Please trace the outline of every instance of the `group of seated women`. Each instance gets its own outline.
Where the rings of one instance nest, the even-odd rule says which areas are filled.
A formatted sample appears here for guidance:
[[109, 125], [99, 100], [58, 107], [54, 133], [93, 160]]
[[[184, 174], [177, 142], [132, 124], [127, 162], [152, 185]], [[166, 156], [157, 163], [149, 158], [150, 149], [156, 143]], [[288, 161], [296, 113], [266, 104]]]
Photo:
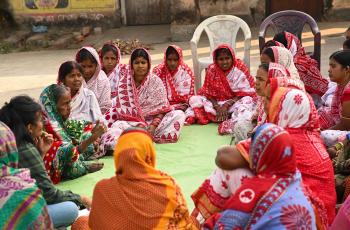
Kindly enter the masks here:
[[[193, 73], [184, 61], [181, 48], [171, 44], [165, 51], [163, 62], [151, 69], [151, 56], [145, 48], [137, 48], [131, 54], [129, 64], [120, 64], [121, 56], [119, 48], [111, 43], [106, 43], [98, 53], [93, 47], [83, 47], [77, 52], [75, 61], [64, 62], [59, 68], [57, 82], [43, 89], [38, 102], [27, 96], [18, 96], [13, 98], [0, 109], [0, 162], [2, 169], [0, 184], [4, 191], [0, 197], [1, 209], [8, 209], [1, 222], [1, 228], [21, 227], [50, 229], [73, 224], [73, 229], [295, 229], [326, 229], [330, 226], [336, 230], [346, 219], [346, 207], [350, 206], [350, 201], [344, 203], [336, 219], [336, 203], [343, 203], [350, 192], [350, 133], [350, 51], [344, 50], [333, 53], [329, 59], [329, 79], [321, 75], [317, 62], [307, 54], [296, 36], [288, 32], [282, 32], [266, 43], [261, 53], [261, 61], [254, 79], [244, 62], [237, 58], [229, 45], [221, 44], [213, 52], [213, 62], [207, 69], [203, 86], [195, 94]], [[235, 141], [234, 145], [220, 148], [215, 159], [217, 168], [192, 195], [195, 208], [190, 212], [180, 188], [172, 177], [155, 168], [156, 154], [153, 143], [173, 143], [179, 141], [182, 126], [196, 124], [205, 125], [211, 122], [218, 123], [218, 134], [232, 134]], [[94, 190], [93, 198], [57, 189], [54, 185], [63, 180], [74, 179], [102, 169], [104, 165], [96, 160], [107, 153], [114, 153], [116, 176], [98, 182]], [[90, 209], [89, 215], [78, 218], [78, 209]]]

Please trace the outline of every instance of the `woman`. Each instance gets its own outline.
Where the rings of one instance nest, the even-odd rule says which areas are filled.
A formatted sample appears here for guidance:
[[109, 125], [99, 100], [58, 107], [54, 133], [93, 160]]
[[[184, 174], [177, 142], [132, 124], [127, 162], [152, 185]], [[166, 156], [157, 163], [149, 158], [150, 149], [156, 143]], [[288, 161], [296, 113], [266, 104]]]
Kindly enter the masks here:
[[295, 66], [294, 64], [293, 57], [290, 51], [287, 49], [283, 47], [277, 46], [272, 46], [263, 50], [263, 51], [260, 57], [261, 63], [267, 63], [274, 62], [280, 64], [286, 68], [289, 72], [292, 78], [295, 79], [300, 79], [298, 71]]
[[84, 79], [85, 87], [91, 90], [95, 95], [99, 104], [102, 113], [104, 114], [111, 106], [111, 89], [109, 81], [106, 75], [102, 69], [99, 56], [96, 50], [92, 47], [83, 47], [76, 53], [76, 60], [82, 67], [84, 71], [83, 75]]
[[264, 63], [259, 66], [257, 73], [255, 85], [256, 85], [256, 91], [259, 96], [257, 106], [257, 111], [256, 115], [257, 119], [257, 126], [263, 124], [266, 120], [266, 114], [264, 110], [263, 98], [267, 96], [266, 91], [267, 87], [283, 87], [294, 88], [304, 90], [304, 84], [297, 78], [293, 78], [288, 71], [284, 66], [277, 63], [269, 62], [271, 63]]
[[[297, 166], [302, 175], [303, 181], [311, 190], [314, 197], [321, 199], [327, 211], [328, 223], [333, 221], [335, 214], [336, 193], [334, 187], [334, 176], [333, 167], [319, 134], [319, 127], [317, 111], [310, 97], [305, 92], [295, 89], [282, 88], [277, 88], [275, 92], [271, 92], [271, 96], [267, 98], [269, 100], [268, 117], [268, 121], [283, 127], [290, 133], [295, 145]], [[243, 149], [239, 147], [240, 151]]]
[[40, 96], [40, 103], [42, 104], [44, 111], [44, 125], [45, 129], [48, 133], [53, 135], [55, 141], [49, 151], [45, 154], [44, 159], [45, 166], [51, 179], [55, 184], [60, 182], [63, 179], [73, 179], [102, 169], [104, 163], [91, 163], [86, 161], [93, 158], [100, 152], [96, 148], [98, 145], [98, 138], [106, 131], [106, 127], [98, 121], [92, 129], [92, 123], [71, 120], [67, 120], [70, 114], [70, 93], [68, 89], [60, 85], [53, 84], [44, 89]]
[[[188, 101], [190, 97], [194, 95], [194, 76], [192, 71], [186, 63], [184, 63], [182, 51], [180, 47], [174, 45], [170, 45], [166, 50], [164, 56], [164, 62], [153, 68], [153, 73], [160, 77], [167, 91], [167, 96], [170, 103], [176, 109], [184, 111], [188, 110]], [[191, 109], [187, 111], [191, 114]]]
[[316, 229], [315, 216], [311, 205], [303, 190], [300, 174], [297, 170], [296, 157], [294, 151], [293, 141], [290, 135], [282, 128], [272, 124], [264, 124], [258, 128], [252, 138], [252, 142], [249, 154], [249, 162], [254, 175], [253, 177], [243, 179], [242, 184], [234, 194], [229, 199], [225, 204], [224, 209], [221, 213], [216, 213], [207, 220], [204, 225], [204, 229]]
[[313, 99], [316, 95], [319, 97], [323, 96], [326, 92], [328, 88], [328, 80], [323, 77], [320, 72], [318, 68], [318, 62], [314, 59], [307, 55], [304, 49], [301, 44], [300, 40], [294, 35], [286, 31], [280, 33], [275, 35], [273, 39], [281, 43], [292, 53], [295, 65], [298, 71], [300, 78], [304, 83], [307, 92], [313, 96]]
[[153, 136], [155, 143], [172, 143], [177, 142], [185, 119], [185, 115], [183, 111], [173, 109], [168, 100], [165, 88], [160, 78], [150, 72], [151, 63], [150, 56], [146, 50], [142, 48], [138, 48], [132, 52], [130, 60], [128, 75], [121, 76], [118, 86], [117, 97], [113, 99], [112, 108], [105, 116], [108, 123], [109, 129], [102, 139], [103, 143], [109, 149], [113, 149], [116, 142], [121, 133], [126, 129], [132, 126], [136, 126], [147, 127], [148, 132]]
[[116, 171], [116, 175], [108, 179], [105, 179], [97, 183], [94, 190], [92, 206], [88, 219], [79, 220], [73, 230], [77, 225], [84, 226], [76, 229], [88, 229], [88, 225], [91, 229], [182, 229], [200, 229], [193, 223], [189, 214], [185, 200], [180, 188], [176, 183], [174, 179], [165, 173], [160, 171], [155, 168], [156, 162], [156, 154], [154, 146], [152, 143], [152, 138], [146, 130], [137, 128], [125, 131], [120, 137], [116, 146], [114, 155]]
[[324, 131], [321, 132], [321, 136], [327, 146], [331, 146], [335, 144], [340, 136], [345, 136], [348, 130], [350, 130], [350, 63], [350, 51], [337, 51], [330, 56], [329, 67], [329, 72], [330, 80], [337, 83], [337, 87], [334, 95], [331, 107], [329, 109], [325, 109], [319, 110], [320, 119], [321, 127]]
[[[190, 106], [194, 111], [195, 116], [193, 120], [197, 119], [199, 124], [207, 124], [211, 121], [220, 123], [229, 119], [229, 118], [236, 119], [236, 117], [241, 116], [241, 112], [249, 112], [243, 116], [249, 116], [254, 109], [255, 105], [253, 98], [256, 96], [254, 88], [254, 79], [250, 74], [248, 69], [243, 62], [235, 57], [233, 50], [229, 45], [224, 44], [217, 47], [213, 52], [213, 61], [215, 62], [208, 67], [204, 84], [198, 91], [198, 96], [192, 96], [189, 101]], [[219, 133], [223, 134], [228, 133], [224, 128], [219, 126]], [[248, 110], [241, 111], [238, 109], [242, 106], [246, 106]], [[239, 114], [234, 114], [234, 110], [239, 111]]]
[[78, 209], [77, 205], [81, 207], [88, 206], [88, 202], [89, 198], [75, 194], [69, 191], [62, 191], [56, 188], [55, 188], [46, 171], [42, 156], [47, 153], [53, 143], [52, 135], [42, 132], [41, 106], [30, 98], [25, 96], [19, 96], [12, 99], [12, 100], [0, 109], [0, 120], [7, 124], [14, 132], [18, 146], [19, 158], [18, 164], [20, 168], [28, 168], [30, 171], [31, 177], [35, 179], [38, 186], [42, 191], [44, 197], [49, 207], [49, 212], [55, 228], [71, 225], [78, 215]]
[[[266, 119], [266, 115], [263, 108], [263, 97], [265, 97], [265, 89], [268, 84], [274, 84], [275, 82], [280, 86], [292, 87], [302, 89], [304, 89], [303, 83], [299, 79], [295, 79], [291, 77], [289, 71], [283, 66], [277, 63], [269, 62], [271, 63], [262, 63], [259, 67], [257, 71], [256, 79], [255, 84], [255, 89], [258, 95], [257, 100], [257, 104], [256, 109], [251, 117], [245, 117], [246, 121], [247, 121], [245, 127], [241, 122], [238, 126], [234, 124], [235, 121], [231, 119], [223, 123], [229, 124], [233, 129], [233, 134], [236, 143], [247, 138], [248, 133], [254, 128], [264, 123]], [[241, 106], [240, 109], [246, 109]], [[229, 123], [233, 121], [233, 125]]]
[[83, 77], [83, 70], [81, 66], [77, 63], [73, 61], [69, 61], [62, 63], [59, 69], [58, 78], [57, 82], [66, 86], [70, 89], [71, 95], [71, 108], [70, 119], [75, 120], [83, 120], [91, 122], [95, 122], [98, 120], [103, 119], [102, 113], [95, 95], [92, 91], [88, 89], [83, 87], [84, 78]]
[[[264, 104], [265, 110], [268, 116], [267, 121], [274, 123], [286, 129], [290, 134], [295, 144], [295, 150], [297, 166], [302, 175], [303, 183], [311, 190], [310, 199], [318, 212], [317, 214], [320, 218], [319, 226], [328, 226], [328, 223], [331, 223], [335, 214], [336, 195], [334, 187], [334, 176], [333, 167], [319, 134], [319, 126], [317, 113], [311, 98], [303, 91], [295, 89], [279, 87], [267, 97], [267, 103]], [[250, 139], [237, 143], [236, 147], [228, 150], [228, 154], [222, 156], [218, 155], [217, 160], [221, 165], [224, 165], [226, 170], [232, 170], [238, 167], [235, 165], [245, 166], [242, 162], [236, 163], [242, 159], [249, 160]], [[233, 166], [230, 158], [236, 157]], [[241, 154], [242, 158], [237, 158], [237, 153]]]
[[119, 80], [121, 74], [126, 74], [127, 69], [125, 65], [120, 63], [121, 55], [120, 49], [113, 43], [107, 43], [105, 44], [104, 44], [100, 52], [100, 57], [102, 64], [102, 69], [106, 74], [109, 80], [111, 89], [111, 98], [112, 98], [116, 97], [117, 93], [117, 87]]
[[0, 189], [1, 193], [0, 198], [0, 207], [1, 211], [0, 220], [0, 229], [54, 229], [51, 222], [45, 201], [41, 195], [41, 191], [37, 187], [34, 180], [30, 177], [29, 169], [18, 169], [18, 155], [15, 138], [12, 132], [4, 123], [0, 122]]

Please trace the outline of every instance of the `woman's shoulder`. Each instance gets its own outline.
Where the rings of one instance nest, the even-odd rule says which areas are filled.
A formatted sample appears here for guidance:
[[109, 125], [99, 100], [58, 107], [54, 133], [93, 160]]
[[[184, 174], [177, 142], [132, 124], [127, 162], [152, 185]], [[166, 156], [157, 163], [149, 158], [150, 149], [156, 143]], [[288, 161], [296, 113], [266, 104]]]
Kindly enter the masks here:
[[83, 93], [85, 97], [90, 97], [95, 96], [94, 92], [93, 91], [89, 89], [84, 87], [82, 93]]
[[18, 146], [18, 152], [28, 152], [39, 153], [38, 149], [31, 143], [26, 141], [25, 142], [19, 145]]

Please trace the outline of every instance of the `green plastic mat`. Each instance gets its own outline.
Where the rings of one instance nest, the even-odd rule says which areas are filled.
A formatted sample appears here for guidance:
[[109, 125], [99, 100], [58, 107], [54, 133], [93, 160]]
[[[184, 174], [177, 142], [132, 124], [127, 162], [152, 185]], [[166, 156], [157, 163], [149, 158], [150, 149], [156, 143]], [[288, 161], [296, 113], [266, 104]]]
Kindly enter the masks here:
[[[157, 168], [173, 176], [182, 189], [191, 210], [193, 208], [193, 204], [190, 198], [190, 196], [198, 187], [203, 181], [212, 171], [215, 167], [215, 163], [214, 161], [218, 147], [230, 143], [230, 136], [220, 136], [217, 131], [217, 125], [213, 124], [203, 126], [195, 125], [189, 126], [185, 126], [182, 131], [180, 139], [177, 143], [171, 144], [156, 144], [157, 156]], [[71, 190], [76, 193], [85, 195], [92, 196], [94, 186], [100, 179], [107, 178], [114, 176], [115, 171], [113, 157], [110, 156], [100, 159], [105, 165], [101, 171], [83, 176], [77, 179], [62, 182], [56, 186], [63, 190]]]

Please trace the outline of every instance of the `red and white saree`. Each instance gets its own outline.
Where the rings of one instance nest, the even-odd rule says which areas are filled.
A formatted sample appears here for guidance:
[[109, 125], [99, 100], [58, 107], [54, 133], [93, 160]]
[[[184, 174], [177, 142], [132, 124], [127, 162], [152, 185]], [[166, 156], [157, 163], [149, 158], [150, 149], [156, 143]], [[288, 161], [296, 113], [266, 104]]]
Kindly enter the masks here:
[[350, 101], [350, 81], [345, 87], [343, 86], [337, 85], [332, 101], [331, 106], [323, 108], [318, 111], [320, 119], [321, 128], [325, 130], [321, 132], [321, 136], [323, 140], [327, 146], [332, 146], [337, 142], [343, 139], [348, 132], [349, 131], [333, 130], [326, 130], [339, 123], [342, 115], [342, 111], [343, 103]]
[[153, 138], [156, 143], [172, 143], [177, 142], [178, 139], [185, 120], [185, 115], [183, 111], [173, 109], [168, 100], [165, 88], [160, 78], [152, 73], [148, 73], [139, 87], [136, 87], [133, 76], [133, 71], [129, 66], [127, 75], [120, 75], [120, 79], [118, 84], [116, 97], [112, 101], [112, 108], [105, 114], [105, 118], [108, 125], [109, 129], [102, 139], [103, 147], [109, 149], [113, 149], [117, 140], [123, 131], [128, 128], [134, 126], [138, 126], [145, 127], [151, 124], [154, 118], [160, 114], [165, 114], [156, 129]]
[[[229, 114], [231, 114], [231, 118], [235, 119], [240, 116], [251, 116], [255, 108], [255, 104], [254, 97], [256, 97], [254, 86], [254, 79], [250, 74], [248, 69], [243, 62], [235, 57], [233, 50], [229, 45], [224, 44], [217, 47], [213, 52], [214, 63], [209, 66], [207, 70], [204, 85], [198, 90], [198, 95], [190, 97], [189, 103], [194, 112], [194, 116], [198, 117], [204, 115], [208, 120], [213, 121], [215, 120], [216, 112], [210, 99], [216, 100], [220, 106], [229, 100], [234, 99], [238, 99], [228, 110]], [[233, 59], [232, 67], [227, 71], [221, 70], [215, 59], [215, 54], [217, 50], [224, 48], [229, 50]], [[224, 134], [228, 132], [223, 127], [219, 127], [219, 133]], [[204, 113], [197, 112], [200, 108]]]
[[175, 106], [175, 109], [183, 104], [187, 104], [190, 97], [194, 95], [194, 76], [192, 71], [188, 65], [184, 63], [182, 51], [180, 47], [173, 45], [169, 46], [170, 47], [174, 48], [177, 52], [179, 58], [178, 63], [177, 69], [173, 71], [169, 69], [166, 63], [166, 51], [164, 54], [164, 61], [160, 64], [153, 68], [153, 73], [157, 75], [162, 81], [166, 89], [168, 99], [171, 105]]

